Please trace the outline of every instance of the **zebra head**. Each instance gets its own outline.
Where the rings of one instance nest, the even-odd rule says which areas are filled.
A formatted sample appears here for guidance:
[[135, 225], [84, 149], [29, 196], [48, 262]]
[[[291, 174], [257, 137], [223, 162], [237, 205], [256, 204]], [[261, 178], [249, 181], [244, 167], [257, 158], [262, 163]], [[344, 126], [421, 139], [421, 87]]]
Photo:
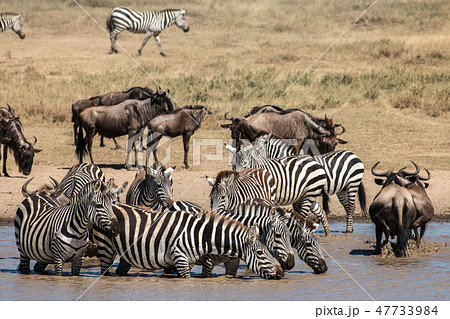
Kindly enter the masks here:
[[290, 270], [295, 266], [294, 251], [291, 245], [291, 235], [287, 225], [278, 218], [278, 214], [276, 210], [272, 209], [269, 214], [270, 220], [270, 226], [267, 232], [261, 237], [261, 241], [265, 244], [273, 256], [279, 261], [281, 265], [284, 270]]
[[164, 167], [159, 161], [154, 167], [148, 167], [146, 179], [152, 195], [158, 202], [161, 205], [165, 208], [169, 207], [173, 201], [173, 183], [171, 174], [174, 170], [176, 166], [170, 167], [166, 169]]
[[[113, 237], [118, 234], [118, 221], [113, 212], [112, 203], [114, 199], [114, 195], [111, 190], [113, 183], [113, 179], [109, 179], [107, 186], [100, 180], [87, 184], [80, 193], [81, 196], [88, 192], [89, 201], [87, 213], [90, 221]], [[78, 198], [78, 194], [75, 198]]]
[[298, 252], [299, 257], [310, 267], [314, 270], [314, 273], [318, 274], [325, 273], [328, 269], [321, 249], [319, 239], [314, 233], [320, 225], [304, 218], [302, 222], [297, 222], [297, 228], [293, 239], [294, 245]]
[[124, 192], [128, 184], [128, 182], [125, 182], [125, 183], [119, 186], [115, 187], [116, 186], [111, 187], [111, 191], [113, 195], [113, 204], [118, 204], [120, 203], [119, 199], [119, 195]]
[[22, 28], [21, 17], [21, 15], [16, 15], [13, 19], [11, 29], [21, 38], [19, 39], [23, 39], [25, 38], [25, 34]]
[[175, 24], [185, 32], [188, 32], [189, 30], [189, 26], [185, 18], [185, 16], [186, 10], [182, 9], [180, 11], [179, 9], [179, 14], [177, 15], [175, 20]]
[[258, 237], [258, 232], [256, 226], [251, 226], [248, 230], [244, 236], [245, 237], [243, 245], [243, 257], [249, 269], [258, 274], [262, 277], [268, 279], [280, 279], [284, 276], [284, 272], [282, 268], [278, 262], [270, 253], [267, 247], [262, 244]]
[[[235, 180], [235, 174], [228, 174], [228, 176], [221, 176], [219, 172], [218, 178], [215, 180], [207, 176], [206, 177], [208, 182], [212, 187], [210, 195], [210, 202], [211, 210], [216, 211], [220, 210], [223, 211], [227, 211], [234, 207], [230, 207], [230, 200], [232, 196], [233, 190], [232, 185]], [[224, 173], [229, 173], [229, 171], [224, 171]]]
[[241, 171], [247, 168], [256, 167], [252, 164], [265, 154], [261, 154], [260, 150], [253, 145], [249, 142], [243, 140], [239, 150], [233, 149], [231, 147], [227, 147], [227, 151], [228, 150], [233, 153], [232, 164], [232, 169], [237, 171]]

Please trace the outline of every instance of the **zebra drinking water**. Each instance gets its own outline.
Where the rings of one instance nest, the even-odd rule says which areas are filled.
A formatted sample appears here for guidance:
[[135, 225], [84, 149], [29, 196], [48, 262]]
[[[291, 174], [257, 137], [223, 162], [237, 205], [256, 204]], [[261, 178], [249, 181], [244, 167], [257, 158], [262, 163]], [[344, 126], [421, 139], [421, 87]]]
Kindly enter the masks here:
[[19, 207], [14, 220], [16, 241], [20, 256], [20, 263], [17, 269], [23, 273], [30, 273], [30, 259], [35, 260], [43, 266], [53, 262], [55, 266], [55, 275], [61, 275], [64, 262], [72, 261], [72, 275], [79, 275], [82, 264], [84, 252], [88, 245], [89, 240], [88, 231], [88, 223], [92, 222], [105, 232], [106, 236], [114, 236], [117, 232], [117, 221], [113, 214], [112, 207], [112, 199], [109, 191], [112, 184], [112, 179], [106, 187], [100, 180], [85, 185], [79, 194], [70, 200], [69, 204], [61, 206], [51, 205], [51, 201], [45, 200], [44, 195], [34, 195], [25, 199]]
[[165, 56], [161, 46], [159, 35], [163, 30], [173, 24], [175, 24], [185, 32], [189, 32], [189, 27], [185, 17], [186, 10], [180, 9], [168, 9], [157, 12], [148, 11], [146, 12], [141, 12], [123, 6], [114, 8], [108, 17], [106, 23], [108, 29], [110, 33], [111, 47], [110, 53], [119, 53], [115, 46], [117, 37], [124, 29], [135, 33], [147, 33], [140, 48], [138, 50], [138, 54], [141, 55], [143, 48], [149, 39], [150, 39], [153, 35], [158, 46], [161, 55]]
[[207, 254], [223, 255], [233, 258], [244, 259], [250, 269], [261, 276], [268, 279], [281, 279], [285, 274], [280, 265], [271, 255], [268, 250], [257, 238], [257, 227], [248, 227], [228, 217], [215, 213], [199, 213], [198, 215], [182, 211], [167, 213], [159, 213], [147, 211], [142, 208], [121, 204], [113, 206], [114, 212], [118, 220], [120, 230], [119, 235], [111, 239], [101, 230], [95, 227], [94, 234], [98, 241], [98, 245], [102, 274], [105, 274], [112, 264], [116, 253], [121, 256], [121, 262], [117, 270], [118, 274], [126, 274], [130, 266], [152, 270], [175, 268], [180, 277], [189, 278], [191, 268], [198, 259]]
[[25, 34], [23, 30], [21, 20], [21, 16], [20, 14], [12, 13], [0, 13], [0, 33], [4, 32], [10, 29], [11, 29], [21, 38], [19, 39], [23, 39], [25, 38]]

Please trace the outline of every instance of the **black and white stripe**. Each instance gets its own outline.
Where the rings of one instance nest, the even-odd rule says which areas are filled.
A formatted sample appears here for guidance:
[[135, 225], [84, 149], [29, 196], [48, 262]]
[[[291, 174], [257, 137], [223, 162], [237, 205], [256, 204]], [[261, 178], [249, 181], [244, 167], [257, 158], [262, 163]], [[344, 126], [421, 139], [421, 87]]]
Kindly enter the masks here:
[[171, 175], [175, 168], [175, 166], [166, 169], [160, 162], [158, 162], [147, 168], [143, 168], [136, 174], [135, 179], [130, 186], [126, 195], [126, 203], [130, 205], [140, 205], [145, 206], [156, 211], [160, 211], [170, 206], [173, 201], [173, 183]]
[[248, 168], [264, 168], [269, 172], [275, 181], [276, 194], [274, 198], [274, 202], [282, 206], [292, 204], [295, 210], [299, 212], [302, 216], [307, 217], [310, 210], [317, 216], [323, 225], [326, 234], [330, 234], [327, 218], [315, 201], [316, 197], [323, 194], [327, 181], [325, 172], [321, 165], [310, 156], [293, 156], [276, 159], [264, 157], [259, 150], [251, 144], [243, 146], [236, 155], [236, 169], [239, 171]]
[[21, 39], [25, 38], [25, 34], [23, 31], [21, 20], [21, 16], [20, 14], [12, 13], [0, 13], [0, 33], [4, 32], [10, 29], [16, 33]]
[[145, 12], [138, 11], [122, 6], [113, 9], [106, 21], [107, 27], [110, 33], [111, 43], [111, 53], [117, 53], [118, 51], [115, 47], [115, 43], [118, 35], [125, 30], [136, 33], [146, 33], [146, 35], [141, 46], [138, 51], [138, 54], [141, 55], [142, 50], [149, 39], [153, 36], [159, 48], [161, 55], [165, 55], [162, 49], [159, 34], [166, 28], [173, 24], [175, 24], [185, 32], [189, 31], [189, 27], [186, 21], [185, 16], [186, 10], [180, 9], [169, 9], [156, 12], [149, 11]]
[[96, 227], [93, 232], [97, 239], [102, 273], [106, 273], [113, 262], [116, 252], [122, 258], [117, 273], [126, 274], [130, 266], [152, 270], [175, 268], [179, 276], [186, 278], [190, 277], [190, 270], [194, 263], [203, 256], [208, 254], [223, 255], [232, 258], [244, 259], [250, 269], [264, 278], [273, 279], [279, 279], [283, 277], [284, 273], [279, 264], [271, 255], [267, 248], [258, 240], [256, 227], [249, 228], [230, 218], [216, 213], [204, 213], [194, 214], [182, 211], [167, 213], [159, 213], [147, 211], [138, 207], [121, 204], [112, 206], [119, 223], [119, 235], [111, 239]]
[[195, 213], [203, 212], [204, 210], [201, 206], [195, 203], [188, 201], [175, 201], [168, 207], [164, 210], [165, 212], [184, 211], [188, 212]]
[[[337, 194], [338, 199], [346, 211], [347, 219], [346, 232], [353, 232], [353, 222], [355, 209], [356, 193], [358, 195], [361, 208], [364, 214], [367, 214], [365, 191], [362, 181], [364, 170], [364, 166], [359, 157], [352, 152], [343, 150], [344, 151], [337, 151], [313, 157], [325, 170], [327, 177], [327, 182], [325, 189], [327, 195]], [[324, 203], [324, 208], [327, 214], [329, 210], [326, 197]]]
[[88, 234], [88, 223], [92, 222], [105, 232], [109, 236], [114, 234], [117, 230], [117, 224], [112, 209], [112, 199], [109, 191], [112, 181], [106, 186], [100, 181], [87, 184], [66, 206], [50, 205], [51, 201], [46, 201], [43, 195], [33, 195], [25, 199], [19, 207], [14, 220], [16, 241], [20, 256], [20, 263], [17, 269], [23, 273], [30, 273], [30, 258], [44, 265], [51, 263], [55, 265], [55, 275], [61, 275], [64, 262], [72, 262], [72, 275], [79, 275], [84, 253], [89, 241]]
[[223, 171], [219, 172], [215, 180], [211, 178], [207, 178], [208, 182], [212, 187], [210, 195], [211, 210], [220, 210], [231, 211], [235, 209], [239, 204], [244, 202], [249, 199], [258, 198], [273, 200], [276, 192], [275, 187], [275, 182], [270, 173], [264, 169], [248, 168], [250, 169], [245, 169], [240, 172], [234, 171]]

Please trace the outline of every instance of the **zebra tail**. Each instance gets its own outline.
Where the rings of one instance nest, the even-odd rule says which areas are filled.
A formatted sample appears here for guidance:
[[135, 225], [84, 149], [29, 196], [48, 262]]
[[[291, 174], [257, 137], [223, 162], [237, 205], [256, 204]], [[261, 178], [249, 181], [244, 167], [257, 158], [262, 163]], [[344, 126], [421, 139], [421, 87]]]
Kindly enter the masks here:
[[361, 182], [358, 188], [358, 197], [361, 209], [364, 217], [368, 217], [367, 203], [366, 199], [366, 195], [365, 188], [362, 182]]
[[106, 25], [109, 32], [111, 33], [112, 29], [111, 22], [112, 13], [111, 15], [110, 13], [106, 21]]
[[86, 141], [84, 137], [83, 136], [83, 127], [82, 126], [78, 127], [78, 137], [76, 143], [76, 148], [75, 152], [81, 163], [83, 162], [83, 156], [88, 153], [87, 152], [86, 145]]
[[327, 193], [323, 190], [322, 191], [322, 205], [325, 212], [328, 217], [329, 214], [329, 200], [330, 198]]

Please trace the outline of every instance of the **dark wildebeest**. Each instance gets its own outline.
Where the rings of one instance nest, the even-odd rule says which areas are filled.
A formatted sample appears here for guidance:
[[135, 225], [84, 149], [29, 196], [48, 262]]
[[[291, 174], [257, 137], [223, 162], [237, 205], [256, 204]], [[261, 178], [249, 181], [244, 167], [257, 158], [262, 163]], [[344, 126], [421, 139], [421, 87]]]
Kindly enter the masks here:
[[[302, 146], [306, 139], [310, 139], [314, 140], [318, 149], [321, 154], [333, 151], [338, 143], [343, 144], [348, 142], [336, 137], [346, 132], [344, 128], [341, 124], [334, 124], [332, 119], [325, 118], [320, 120], [309, 114], [298, 109], [279, 111], [276, 108], [273, 112], [274, 106], [265, 106], [260, 108], [253, 114], [239, 118], [228, 118], [226, 112], [225, 119], [232, 120], [230, 124], [220, 125], [224, 128], [230, 128], [231, 132], [231, 136], [236, 142], [237, 147], [239, 148], [239, 143], [241, 139], [247, 139], [252, 142], [261, 135], [271, 133], [278, 138], [285, 139], [295, 139], [297, 142], [296, 149], [298, 154]], [[342, 131], [338, 133], [334, 129], [341, 126]]]
[[[186, 168], [189, 168], [188, 159], [189, 144], [190, 138], [200, 126], [206, 114], [211, 114], [205, 106], [196, 105], [194, 106], [185, 106], [176, 110], [169, 114], [163, 114], [158, 116], [151, 120], [148, 126], [150, 131], [152, 134], [150, 143], [151, 147], [146, 152], [153, 151], [155, 162], [157, 161], [156, 152], [158, 143], [162, 136], [176, 137], [181, 135], [183, 136], [184, 154], [184, 164]], [[147, 161], [150, 154], [148, 152], [147, 157]]]
[[[86, 109], [91, 107], [102, 106], [109, 106], [118, 104], [126, 100], [131, 99], [142, 100], [150, 97], [155, 93], [147, 87], [133, 87], [128, 90], [123, 92], [111, 92], [104, 95], [97, 96], [86, 99], [80, 100], [76, 102], [72, 106], [72, 117], [74, 136], [74, 145], [76, 145], [78, 133], [78, 129], [80, 125], [78, 118], [82, 111]], [[116, 149], [120, 149], [120, 146], [114, 138], [113, 139]], [[101, 136], [100, 146], [104, 147], [103, 136]]]
[[[418, 165], [412, 161], [412, 162], [416, 168], [416, 173], [411, 173], [405, 172], [403, 168], [397, 173], [408, 181], [405, 186], [411, 194], [413, 199], [417, 214], [417, 218], [413, 224], [413, 228], [418, 246], [420, 247], [423, 237], [429, 221], [433, 218], [434, 214], [434, 209], [430, 199], [427, 194], [425, 190], [429, 185], [426, 181], [431, 180], [431, 175], [429, 171], [425, 168], [428, 176], [426, 178], [418, 175], [420, 169]], [[420, 226], [420, 235], [419, 237], [418, 230]]]
[[[94, 164], [92, 153], [92, 146], [93, 138], [97, 132], [105, 137], [112, 138], [128, 134], [128, 146], [134, 146], [135, 154], [135, 163], [138, 168], [138, 139], [135, 135], [148, 125], [151, 119], [161, 114], [168, 113], [174, 108], [171, 101], [165, 92], [158, 92], [154, 96], [144, 100], [127, 100], [119, 104], [112, 106], [101, 106], [87, 109], [82, 112], [79, 117], [80, 124], [86, 132], [86, 136], [83, 138], [83, 130], [79, 130], [76, 148], [76, 152], [81, 164], [83, 161], [83, 156], [86, 151], [86, 145], [90, 157], [91, 163]], [[129, 169], [128, 159], [130, 154], [127, 151], [126, 164]], [[131, 147], [127, 148], [131, 151]]]
[[417, 175], [418, 172], [412, 173], [407, 173], [403, 171], [403, 174], [395, 173], [391, 170], [380, 172], [375, 172], [375, 168], [379, 163], [378, 161], [371, 169], [373, 175], [377, 177], [384, 177], [382, 178], [375, 178], [375, 183], [382, 186], [380, 192], [375, 196], [374, 200], [369, 209], [369, 214], [376, 227], [376, 248], [374, 254], [380, 254], [382, 245], [381, 240], [384, 232], [386, 243], [390, 236], [393, 237], [397, 236], [397, 244], [396, 255], [402, 257], [406, 256], [407, 251], [408, 237], [410, 231], [413, 227], [414, 222], [417, 218], [417, 213], [412, 194], [405, 186], [408, 182], [406, 178], [409, 175]]
[[[23, 172], [24, 175], [29, 175], [31, 171], [34, 157], [34, 154], [40, 152], [40, 149], [33, 149], [37, 141], [35, 137], [32, 144], [26, 140], [22, 132], [22, 125], [17, 117], [15, 117], [10, 108], [8, 110], [4, 108], [0, 108], [0, 146], [3, 145], [3, 167], [2, 171], [5, 176], [9, 177], [6, 167], [7, 153], [8, 148], [12, 151], [15, 161], [19, 168], [19, 172]], [[1, 152], [0, 154], [0, 160], [1, 158]]]

